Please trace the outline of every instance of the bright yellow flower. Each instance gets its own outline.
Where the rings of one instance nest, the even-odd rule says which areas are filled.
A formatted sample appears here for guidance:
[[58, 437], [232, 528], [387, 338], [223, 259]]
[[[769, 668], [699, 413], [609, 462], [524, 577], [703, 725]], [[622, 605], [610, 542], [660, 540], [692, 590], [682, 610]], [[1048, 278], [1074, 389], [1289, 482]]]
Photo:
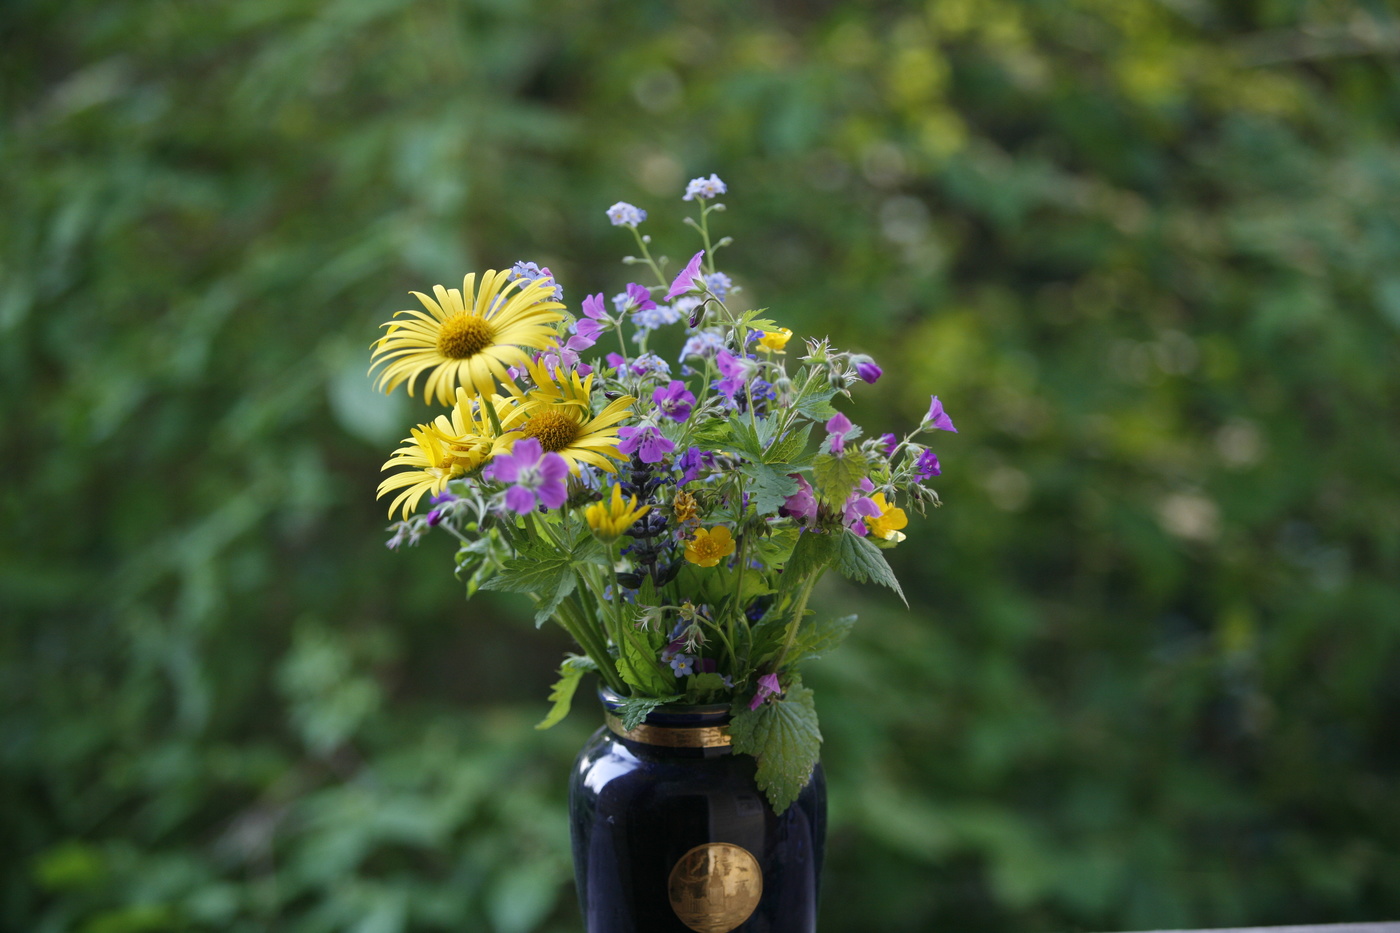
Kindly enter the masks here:
[[898, 542], [903, 541], [906, 536], [898, 530], [907, 527], [907, 517], [904, 511], [887, 503], [883, 493], [876, 493], [871, 499], [880, 510], [881, 515], [864, 518], [866, 525], [872, 535], [883, 540]]
[[612, 541], [624, 534], [631, 525], [651, 509], [650, 505], [637, 508], [637, 498], [634, 494], [627, 503], [623, 501], [621, 486], [613, 485], [611, 501], [606, 503], [601, 501], [590, 505], [585, 509], [585, 517], [596, 535], [606, 541]]
[[631, 415], [630, 407], [636, 398], [624, 395], [610, 402], [595, 416], [590, 405], [593, 374], [581, 381], [576, 372], [564, 373], [560, 368], [549, 374], [544, 367], [529, 364], [529, 370], [538, 387], [519, 399], [523, 420], [513, 426], [522, 435], [538, 439], [544, 452], [556, 452], [568, 461], [572, 472], [577, 475], [580, 463], [588, 463], [608, 472], [616, 472], [616, 467], [608, 458], [624, 461], [628, 458], [618, 450], [619, 437], [616, 425]]
[[371, 372], [383, 365], [377, 383], [386, 393], [405, 382], [411, 396], [418, 377], [425, 373], [424, 400], [450, 404], [458, 386], [464, 387], [472, 397], [492, 395], [498, 382], [513, 391], [515, 387], [507, 371], [510, 366], [524, 366], [530, 358], [522, 348], [546, 349], [556, 333], [554, 325], [564, 317], [564, 305], [549, 298], [555, 283], [548, 279], [509, 282], [510, 271], [488, 271], [484, 274], [478, 291], [474, 272], [464, 277], [462, 290], [433, 286], [435, 300], [420, 292], [413, 292], [428, 311], [402, 310], [394, 315], [408, 317], [385, 324], [388, 332], [373, 345]]
[[757, 342], [758, 349], [766, 353], [785, 353], [785, 346], [793, 335], [791, 330], [784, 328], [775, 328], [777, 329], [764, 332]]
[[685, 549], [685, 560], [702, 567], [714, 567], [724, 558], [734, 553], [736, 546], [728, 526], [718, 526], [710, 530], [698, 528], [693, 537], [687, 541]]
[[404, 441], [405, 446], [395, 451], [381, 469], [410, 468], [384, 479], [378, 487], [378, 499], [394, 490], [401, 490], [391, 503], [389, 514], [400, 508], [405, 519], [415, 510], [422, 497], [428, 493], [441, 494], [450, 480], [474, 471], [499, 453], [508, 451], [519, 434], [506, 431], [506, 426], [523, 414], [511, 400], [495, 395], [491, 401], [503, 426], [503, 434], [497, 435], [482, 404], [471, 399], [460, 387], [451, 416], [440, 415], [431, 423], [418, 425]]

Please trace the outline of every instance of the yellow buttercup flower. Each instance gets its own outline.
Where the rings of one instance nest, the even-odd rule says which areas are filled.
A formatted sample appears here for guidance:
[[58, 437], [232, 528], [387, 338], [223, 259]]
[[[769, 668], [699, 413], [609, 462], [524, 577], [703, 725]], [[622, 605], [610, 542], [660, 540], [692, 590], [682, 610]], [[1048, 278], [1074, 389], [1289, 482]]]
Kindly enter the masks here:
[[757, 342], [757, 348], [766, 353], [785, 353], [785, 346], [793, 335], [791, 330], [784, 328], [776, 328], [776, 329], [764, 332]]
[[592, 414], [590, 402], [593, 374], [581, 381], [572, 370], [567, 376], [560, 368], [551, 374], [543, 367], [530, 364], [529, 369], [538, 387], [518, 400], [524, 417], [514, 428], [523, 435], [536, 438], [544, 451], [558, 453], [568, 462], [573, 473], [579, 474], [579, 463], [587, 463], [609, 472], [616, 472], [616, 466], [610, 461], [628, 459], [618, 449], [619, 438], [617, 425], [631, 414], [630, 407], [636, 398], [624, 395], [610, 402], [596, 415]]
[[864, 521], [871, 535], [886, 541], [901, 542], [907, 537], [899, 530], [907, 527], [907, 515], [901, 508], [893, 507], [887, 502], [882, 492], [874, 495], [871, 500], [881, 510], [878, 516], [866, 517]]
[[724, 558], [734, 553], [737, 549], [728, 526], [718, 526], [713, 529], [698, 528], [693, 537], [686, 542], [685, 553], [686, 560], [701, 567], [714, 567]]
[[564, 306], [550, 297], [555, 284], [548, 278], [527, 283], [509, 280], [510, 272], [490, 270], [482, 276], [479, 290], [475, 273], [464, 276], [462, 290], [433, 286], [434, 297], [412, 292], [428, 311], [404, 310], [395, 313], [396, 320], [383, 325], [389, 330], [373, 346], [371, 372], [383, 365], [376, 384], [387, 393], [406, 382], [411, 396], [418, 377], [424, 374], [424, 400], [450, 404], [457, 387], [464, 387], [471, 396], [490, 396], [499, 384], [515, 391], [507, 368], [525, 365], [530, 360], [523, 348], [546, 349], [555, 335], [555, 324], [564, 318]]
[[589, 505], [585, 510], [585, 517], [590, 527], [598, 537], [606, 541], [612, 541], [624, 534], [631, 525], [650, 511], [651, 506], [647, 505], [637, 508], [638, 499], [634, 494], [627, 503], [623, 501], [621, 487], [614, 484], [610, 502], [599, 502]]
[[503, 426], [503, 433], [497, 435], [484, 409], [485, 400], [474, 401], [459, 387], [451, 416], [440, 415], [431, 423], [418, 425], [404, 441], [405, 446], [395, 451], [381, 469], [410, 468], [384, 479], [378, 487], [377, 499], [394, 490], [401, 490], [390, 504], [389, 514], [400, 508], [405, 519], [415, 510], [422, 497], [430, 491], [434, 496], [442, 493], [450, 480], [474, 471], [499, 453], [508, 451], [519, 434], [504, 430], [506, 425], [519, 418], [520, 413], [511, 400], [496, 396], [490, 400]]

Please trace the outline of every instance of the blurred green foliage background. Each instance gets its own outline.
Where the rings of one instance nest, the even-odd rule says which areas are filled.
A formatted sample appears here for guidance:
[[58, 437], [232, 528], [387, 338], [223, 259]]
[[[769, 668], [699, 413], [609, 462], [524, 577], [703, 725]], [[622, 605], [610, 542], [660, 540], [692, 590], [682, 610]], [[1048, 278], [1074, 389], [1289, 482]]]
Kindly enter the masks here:
[[1400, 23], [1388, 4], [1295, 0], [980, 0], [610, 4], [580, 0], [243, 0], [232, 2], [9, 0], [0, 16], [0, 526], [0, 927], [28, 931], [577, 931], [563, 810], [568, 763], [599, 717], [586, 703], [553, 732], [532, 731], [565, 641], [506, 599], [463, 601], [446, 540], [388, 553], [377, 468], [424, 407], [370, 392], [367, 346], [409, 291], [526, 258], [553, 267], [571, 303], [629, 282], [628, 241], [602, 214], [617, 199], [643, 206], [662, 253], [690, 255], [679, 197], [688, 178], [717, 171], [729, 184], [725, 270], [800, 336], [823, 335], [876, 356], [888, 375], [856, 395], [855, 418], [873, 432], [908, 429], [937, 392], [962, 431], [939, 440], [944, 502], [892, 556], [914, 606], [831, 580], [821, 602], [864, 617], [852, 644], [809, 668], [824, 726], [833, 819], [823, 921], [828, 931], [1095, 930], [1400, 918]]

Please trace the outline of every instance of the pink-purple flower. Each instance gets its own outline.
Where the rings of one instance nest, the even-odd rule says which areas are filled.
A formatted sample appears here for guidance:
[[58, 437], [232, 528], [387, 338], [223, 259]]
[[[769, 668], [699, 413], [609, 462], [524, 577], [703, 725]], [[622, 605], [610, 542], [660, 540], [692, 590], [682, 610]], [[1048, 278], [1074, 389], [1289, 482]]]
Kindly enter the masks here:
[[704, 281], [701, 271], [701, 261], [704, 255], [704, 249], [694, 255], [681, 272], [674, 280], [664, 300], [670, 301], [695, 289], [704, 287]]
[[843, 454], [845, 441], [853, 426], [849, 418], [840, 412], [838, 412], [826, 423], [825, 428], [828, 433], [829, 452], [838, 457]]
[[759, 677], [755, 695], [750, 703], [750, 710], [755, 710], [766, 701], [768, 697], [779, 695], [783, 692], [777, 674], [771, 673]]
[[696, 400], [695, 396], [686, 387], [685, 383], [679, 380], [673, 380], [664, 388], [655, 389], [652, 397], [654, 403], [663, 415], [678, 423], [682, 423], [689, 418]]
[[817, 516], [818, 505], [814, 492], [809, 482], [801, 474], [788, 474], [798, 482], [798, 491], [786, 498], [783, 505], [779, 509], [779, 514], [794, 518], [806, 523], [813, 521]]
[[857, 375], [864, 381], [869, 384], [873, 384], [882, 376], [883, 372], [882, 368], [871, 359], [867, 358], [856, 362], [856, 367]]
[[862, 537], [869, 533], [864, 519], [879, 517], [882, 513], [880, 507], [866, 494], [874, 491], [873, 481], [865, 477], [843, 506], [843, 520], [850, 530]]
[[618, 433], [621, 440], [617, 449], [622, 453], [630, 455], [635, 453], [643, 463], [659, 463], [667, 453], [674, 451], [675, 444], [663, 436], [656, 427], [649, 425], [642, 427], [630, 426], [619, 428]]
[[549, 508], [557, 508], [563, 505], [567, 498], [566, 480], [569, 474], [568, 463], [557, 453], [543, 452], [538, 439], [526, 437], [516, 441], [511, 453], [497, 455], [482, 474], [485, 478], [498, 482], [511, 484], [506, 492], [505, 501], [507, 508], [520, 514], [527, 514], [539, 505]]

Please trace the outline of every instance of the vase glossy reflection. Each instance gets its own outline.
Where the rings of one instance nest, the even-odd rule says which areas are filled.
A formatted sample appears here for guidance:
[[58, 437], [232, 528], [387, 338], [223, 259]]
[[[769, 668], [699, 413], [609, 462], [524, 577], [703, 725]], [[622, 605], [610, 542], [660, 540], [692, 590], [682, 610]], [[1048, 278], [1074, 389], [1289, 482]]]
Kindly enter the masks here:
[[616, 712], [620, 699], [603, 691], [606, 725], [595, 733], [578, 756], [570, 784], [570, 812], [576, 884], [587, 933], [812, 933], [815, 929], [826, 820], [825, 781], [819, 764], [801, 796], [779, 817], [755, 784], [755, 762], [750, 756], [732, 754], [728, 743], [728, 705], [658, 708], [636, 729], [625, 733]]

